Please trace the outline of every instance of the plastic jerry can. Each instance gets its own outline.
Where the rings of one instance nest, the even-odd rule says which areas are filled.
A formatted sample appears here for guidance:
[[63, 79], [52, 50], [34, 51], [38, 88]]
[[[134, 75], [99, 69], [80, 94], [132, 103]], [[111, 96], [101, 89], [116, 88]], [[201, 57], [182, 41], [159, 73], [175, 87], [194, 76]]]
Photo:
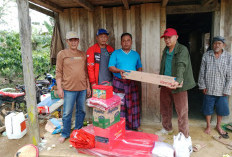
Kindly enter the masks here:
[[26, 124], [25, 118], [23, 112], [19, 112], [21, 113], [12, 113], [6, 116], [5, 119], [6, 134], [9, 140], [10, 139], [19, 139], [21, 138], [27, 133]]

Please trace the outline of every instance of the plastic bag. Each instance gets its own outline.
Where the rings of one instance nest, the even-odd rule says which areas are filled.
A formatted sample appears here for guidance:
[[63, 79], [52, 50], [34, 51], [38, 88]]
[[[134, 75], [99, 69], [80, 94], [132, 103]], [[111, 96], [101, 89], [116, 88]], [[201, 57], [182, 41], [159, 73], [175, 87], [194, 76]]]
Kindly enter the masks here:
[[104, 111], [108, 110], [115, 107], [116, 106], [120, 105], [121, 104], [121, 100], [120, 96], [114, 95], [112, 96], [114, 97], [107, 99], [101, 99], [92, 97], [92, 98], [87, 99], [87, 101], [86, 101], [88, 106], [91, 107], [99, 108], [100, 109]]
[[54, 118], [53, 118], [48, 120], [46, 125], [45, 126], [45, 130], [53, 134], [56, 134], [61, 132], [63, 128], [63, 125], [61, 117], [60, 119]]
[[176, 157], [189, 157], [191, 152], [192, 152], [192, 144], [190, 135], [187, 139], [182, 132], [179, 132], [178, 135], [173, 137], [174, 143], [173, 141], [173, 146], [175, 150]]
[[174, 157], [174, 152], [175, 154], [174, 148], [170, 145], [166, 143], [162, 142], [155, 142], [154, 148], [153, 148], [152, 152], [152, 156], [155, 157]]
[[74, 130], [70, 136], [70, 140], [69, 140], [72, 146], [76, 148], [94, 148], [95, 146], [95, 139], [94, 135], [91, 134], [81, 129], [79, 130]]

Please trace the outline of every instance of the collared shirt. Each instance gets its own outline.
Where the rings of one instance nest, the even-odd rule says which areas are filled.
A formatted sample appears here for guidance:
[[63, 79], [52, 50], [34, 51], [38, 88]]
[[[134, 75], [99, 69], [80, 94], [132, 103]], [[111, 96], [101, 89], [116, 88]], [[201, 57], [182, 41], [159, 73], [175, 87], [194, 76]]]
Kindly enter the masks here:
[[172, 61], [174, 53], [174, 48], [173, 50], [170, 54], [169, 49], [167, 49], [166, 54], [165, 68], [164, 75], [171, 76], [172, 76]]
[[207, 89], [207, 94], [210, 95], [219, 96], [223, 96], [223, 94], [229, 95], [232, 93], [230, 92], [232, 77], [232, 60], [231, 56], [228, 52], [224, 51], [223, 52], [218, 58], [215, 57], [214, 52], [213, 50], [206, 52], [203, 56], [200, 70], [198, 83], [199, 87], [199, 89]]
[[[115, 50], [110, 57], [110, 59], [108, 67], [114, 66], [115, 67], [122, 70], [131, 70], [135, 71], [140, 68], [142, 67], [142, 66], [139, 54], [136, 51], [130, 50], [131, 51], [127, 53], [122, 50], [123, 49], [117, 49], [119, 50]], [[121, 77], [120, 73], [113, 73], [113, 75], [119, 78], [121, 78]]]

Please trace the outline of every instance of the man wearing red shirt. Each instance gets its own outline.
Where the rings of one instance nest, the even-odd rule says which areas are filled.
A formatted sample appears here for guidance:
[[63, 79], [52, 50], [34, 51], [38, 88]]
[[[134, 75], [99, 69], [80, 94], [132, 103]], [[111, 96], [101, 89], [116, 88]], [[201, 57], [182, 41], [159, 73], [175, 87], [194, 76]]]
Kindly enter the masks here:
[[87, 51], [87, 67], [88, 71], [89, 79], [91, 86], [95, 85], [100, 84], [105, 81], [112, 83], [112, 74], [109, 70], [108, 67], [109, 59], [111, 54], [114, 50], [111, 46], [107, 45], [108, 38], [109, 33], [104, 29], [99, 29], [96, 35], [98, 35], [96, 37], [97, 43], [90, 47]]

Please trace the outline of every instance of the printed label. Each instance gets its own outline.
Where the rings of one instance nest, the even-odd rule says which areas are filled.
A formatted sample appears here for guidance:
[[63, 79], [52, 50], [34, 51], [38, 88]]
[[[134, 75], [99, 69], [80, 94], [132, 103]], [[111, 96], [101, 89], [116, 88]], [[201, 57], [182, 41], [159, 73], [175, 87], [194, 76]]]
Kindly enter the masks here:
[[101, 59], [100, 54], [101, 53], [95, 53], [97, 52], [94, 53], [95, 63], [100, 63], [100, 57]]
[[107, 138], [99, 136], [95, 136], [95, 140], [98, 142], [105, 143], [109, 143], [109, 138]]

